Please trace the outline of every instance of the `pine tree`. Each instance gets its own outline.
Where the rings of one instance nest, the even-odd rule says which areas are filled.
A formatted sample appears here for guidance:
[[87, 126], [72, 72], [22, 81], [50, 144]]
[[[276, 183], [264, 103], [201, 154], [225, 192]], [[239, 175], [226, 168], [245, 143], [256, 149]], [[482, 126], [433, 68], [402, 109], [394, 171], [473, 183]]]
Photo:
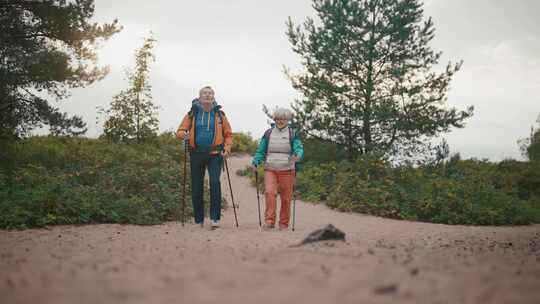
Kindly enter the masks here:
[[114, 141], [136, 142], [140, 143], [157, 135], [158, 126], [157, 111], [158, 107], [152, 103], [151, 87], [149, 82], [150, 64], [155, 58], [152, 52], [153, 47], [156, 40], [150, 36], [149, 38], [145, 38], [143, 46], [135, 51], [135, 69], [132, 71], [126, 71], [127, 79], [129, 83], [129, 87], [113, 97], [110, 109], [104, 111], [107, 116], [107, 119], [104, 124], [104, 135]]
[[531, 127], [530, 136], [524, 139], [519, 139], [518, 144], [523, 156], [531, 161], [540, 161], [540, 115], [538, 115], [537, 121], [537, 128]]
[[294, 24], [289, 17], [287, 34], [293, 50], [301, 58], [304, 71], [297, 74], [285, 70], [294, 88], [302, 94], [304, 98], [294, 101], [293, 106], [296, 113], [296, 121], [304, 133], [310, 137], [326, 140], [345, 147], [351, 159], [363, 153], [381, 153], [389, 155], [405, 151], [412, 153], [428, 143], [430, 139], [444, 132], [448, 132], [451, 127], [462, 128], [465, 120], [473, 114], [473, 106], [464, 111], [446, 107], [446, 96], [452, 76], [460, 69], [462, 62], [455, 63], [449, 62], [442, 73], [433, 73], [432, 68], [439, 63], [441, 53], [433, 51], [429, 45], [434, 36], [434, 26], [431, 18], [424, 21], [422, 2], [417, 0], [313, 0], [313, 6], [319, 19], [308, 18], [303, 26]]
[[107, 67], [97, 67], [96, 46], [121, 30], [116, 20], [108, 24], [99, 24], [89, 22], [94, 13], [94, 0], [80, 0], [76, 1], [54, 0], [35, 1], [21, 0], [0, 1], [0, 140], [11, 140], [26, 136], [34, 128], [49, 125], [53, 134], [60, 135], [77, 135], [86, 132], [85, 124], [79, 116], [70, 117], [53, 106], [48, 99], [59, 100], [68, 97], [70, 88], [83, 87], [103, 78], [108, 72]]

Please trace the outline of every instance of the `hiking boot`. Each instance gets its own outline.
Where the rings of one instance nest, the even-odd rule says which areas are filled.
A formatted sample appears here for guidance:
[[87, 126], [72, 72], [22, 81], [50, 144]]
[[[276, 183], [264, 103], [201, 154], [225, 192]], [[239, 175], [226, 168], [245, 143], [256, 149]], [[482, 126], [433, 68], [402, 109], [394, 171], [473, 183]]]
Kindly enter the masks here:
[[217, 220], [212, 220], [211, 223], [211, 230], [214, 230], [219, 228], [219, 221]]
[[264, 223], [262, 227], [263, 229], [264, 230], [269, 230], [274, 229], [275, 226], [272, 224], [265, 223], [265, 225]]

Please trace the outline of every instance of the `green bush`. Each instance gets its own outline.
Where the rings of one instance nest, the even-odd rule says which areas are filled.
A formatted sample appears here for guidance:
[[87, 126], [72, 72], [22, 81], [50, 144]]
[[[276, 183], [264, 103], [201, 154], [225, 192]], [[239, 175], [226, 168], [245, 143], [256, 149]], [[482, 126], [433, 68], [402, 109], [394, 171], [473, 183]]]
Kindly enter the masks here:
[[[365, 156], [353, 161], [325, 161], [320, 157], [315, 160], [308, 159], [302, 171], [298, 173], [296, 188], [303, 200], [314, 202], [325, 202], [329, 207], [348, 212], [358, 212], [391, 218], [451, 224], [480, 225], [513, 225], [535, 223], [540, 223], [540, 162], [524, 162], [512, 160], [506, 160], [499, 163], [473, 159], [463, 160], [456, 156], [445, 162], [416, 167], [404, 165], [394, 166], [388, 162], [372, 156]], [[255, 186], [255, 178], [251, 171], [247, 168], [236, 173], [242, 176], [249, 176]], [[259, 187], [264, 190], [263, 168], [259, 168]]]
[[[154, 224], [169, 220], [179, 220], [179, 215], [183, 180], [180, 161], [184, 158], [181, 143], [170, 134], [161, 134], [154, 143], [143, 145], [131, 145], [120, 143], [112, 143], [102, 140], [78, 138], [34, 137], [8, 145], [1, 153], [0, 172], [0, 228], [20, 228], [39, 227], [55, 224], [114, 223]], [[191, 215], [191, 186], [187, 183], [186, 217]]]
[[[235, 173], [239, 176], [243, 176], [248, 177], [251, 181], [251, 185], [254, 186], [256, 185], [256, 178], [254, 173], [252, 170], [250, 164], [243, 169], [236, 170], [238, 171]], [[261, 188], [261, 191], [264, 191], [264, 170], [263, 166], [259, 166], [258, 169], [258, 184], [260, 190]]]
[[540, 199], [540, 161], [529, 162], [530, 165], [524, 170], [523, 170], [521, 175], [519, 179], [518, 186], [520, 193], [521, 197], [527, 199], [531, 198]]
[[251, 134], [247, 133], [233, 133], [233, 140], [232, 153], [244, 153], [253, 154], [257, 148], [258, 142], [256, 141], [252, 138]]
[[301, 194], [303, 199], [310, 201], [327, 201], [333, 187], [337, 171], [339, 164], [335, 162], [330, 162], [328, 163], [322, 163], [318, 165], [307, 163], [305, 167], [307, 169], [300, 172], [297, 177], [297, 191]]
[[304, 148], [305, 155], [304, 156], [305, 159], [312, 163], [325, 163], [348, 158], [349, 156], [346, 150], [341, 145], [337, 145], [328, 141], [323, 140], [314, 138], [303, 138], [302, 141]]
[[[364, 157], [352, 162], [347, 161], [322, 163], [307, 163], [304, 170], [299, 174], [297, 187], [303, 199], [310, 201], [325, 201], [329, 207], [348, 212], [357, 212], [393, 218], [451, 224], [482, 225], [510, 225], [534, 223], [540, 222], [540, 201], [536, 195], [539, 171], [537, 164], [525, 163], [519, 172], [516, 169], [514, 176], [503, 169], [507, 164], [496, 164], [485, 161], [473, 160], [455, 160], [432, 167], [392, 166], [387, 162], [371, 157]], [[527, 194], [528, 199], [524, 199], [523, 193]]]

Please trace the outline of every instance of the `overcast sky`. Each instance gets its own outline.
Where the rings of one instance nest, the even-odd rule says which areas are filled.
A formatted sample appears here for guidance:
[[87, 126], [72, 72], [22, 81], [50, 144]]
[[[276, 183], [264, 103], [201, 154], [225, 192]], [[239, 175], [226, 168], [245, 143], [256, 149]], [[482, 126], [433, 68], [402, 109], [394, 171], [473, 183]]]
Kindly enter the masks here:
[[[110, 65], [111, 72], [104, 80], [86, 88], [74, 90], [71, 98], [60, 103], [60, 108], [72, 114], [81, 114], [88, 123], [88, 136], [93, 137], [101, 133], [101, 123], [96, 124], [96, 106], [108, 106], [114, 94], [125, 88], [124, 69], [134, 65], [133, 51], [142, 45], [143, 38], [152, 30], [157, 41], [155, 50], [156, 60], [152, 67], [151, 77], [153, 100], [159, 107], [160, 131], [176, 129], [182, 116], [190, 107], [190, 102], [201, 86], [210, 85], [216, 89], [216, 96], [230, 119], [234, 131], [249, 131], [258, 138], [267, 127], [265, 114], [261, 111], [262, 104], [288, 106], [297, 95], [282, 72], [284, 65], [296, 70], [300, 68], [297, 57], [292, 51], [285, 34], [285, 21], [290, 15], [297, 23], [314, 14], [309, 0], [275, 0], [271, 1], [249, 0], [188, 0], [176, 1], [96, 0], [95, 21], [108, 22], [117, 17], [125, 29], [100, 47], [99, 56], [101, 65]], [[454, 77], [447, 104], [464, 110], [467, 105], [475, 105], [475, 116], [468, 121], [466, 128], [455, 130], [444, 136], [448, 141], [452, 152], [460, 152], [463, 156], [498, 160], [509, 157], [520, 158], [516, 140], [526, 137], [540, 110], [540, 1], [535, 0], [430, 0], [425, 2], [425, 15], [433, 17], [437, 35], [433, 43], [433, 48], [444, 52], [442, 62], [464, 60], [462, 70]]]

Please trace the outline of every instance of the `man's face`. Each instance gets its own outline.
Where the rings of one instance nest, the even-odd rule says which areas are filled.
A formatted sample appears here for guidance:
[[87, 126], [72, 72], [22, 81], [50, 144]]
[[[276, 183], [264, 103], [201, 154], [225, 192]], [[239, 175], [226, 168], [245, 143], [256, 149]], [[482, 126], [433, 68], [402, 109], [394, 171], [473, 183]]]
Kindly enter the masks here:
[[199, 99], [201, 103], [201, 105], [206, 107], [211, 106], [214, 100], [214, 93], [212, 89], [208, 88], [201, 89]]

